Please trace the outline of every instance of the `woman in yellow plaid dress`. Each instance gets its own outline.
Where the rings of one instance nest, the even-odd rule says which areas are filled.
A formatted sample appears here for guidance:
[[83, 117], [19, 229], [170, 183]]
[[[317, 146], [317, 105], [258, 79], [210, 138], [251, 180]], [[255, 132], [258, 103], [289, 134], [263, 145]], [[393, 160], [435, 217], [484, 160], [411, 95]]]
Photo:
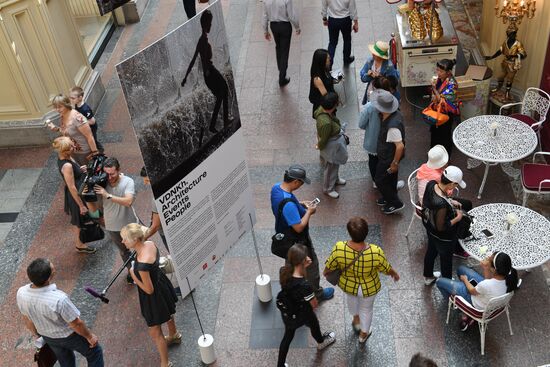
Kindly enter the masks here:
[[382, 272], [392, 277], [394, 281], [399, 281], [399, 275], [388, 262], [382, 249], [377, 245], [365, 243], [368, 232], [368, 225], [365, 219], [360, 217], [352, 217], [347, 224], [347, 229], [351, 239], [347, 241], [340, 241], [336, 243], [325, 263], [324, 274], [337, 269], [343, 270], [338, 285], [346, 294], [348, 308], [353, 317], [352, 326], [355, 332], [359, 333], [359, 342], [364, 343], [372, 333], [370, 329], [373, 316], [373, 307], [376, 294], [380, 291], [381, 285], [378, 272]]

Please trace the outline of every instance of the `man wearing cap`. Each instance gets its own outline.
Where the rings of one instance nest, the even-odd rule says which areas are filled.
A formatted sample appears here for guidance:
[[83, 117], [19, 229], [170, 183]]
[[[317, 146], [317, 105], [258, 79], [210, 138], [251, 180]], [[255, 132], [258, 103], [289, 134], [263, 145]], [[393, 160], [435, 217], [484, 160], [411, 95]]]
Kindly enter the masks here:
[[405, 147], [405, 130], [402, 122], [403, 118], [401, 112], [398, 110], [399, 104], [396, 98], [389, 92], [382, 89], [378, 89], [372, 93], [372, 103], [374, 107], [380, 114], [381, 125], [378, 137], [377, 150], [378, 162], [374, 179], [378, 189], [382, 196], [377, 202], [384, 214], [391, 214], [402, 209], [405, 205], [400, 199], [397, 193], [398, 172], [399, 164], [404, 155]]
[[[463, 213], [458, 202], [450, 198], [449, 192], [451, 192], [459, 186], [464, 189], [467, 185], [463, 180], [463, 175], [461, 170], [455, 166], [449, 166], [444, 170], [439, 182], [432, 180], [427, 184], [422, 203], [423, 208], [423, 220], [427, 231], [428, 239], [428, 245], [424, 260], [424, 285], [430, 285], [440, 276], [447, 278], [452, 278], [452, 261], [453, 253], [458, 242], [458, 237], [457, 233], [458, 225], [463, 217]], [[441, 273], [433, 271], [435, 260], [438, 254], [440, 258]]]
[[343, 59], [344, 65], [350, 64], [354, 61], [355, 57], [351, 55], [351, 31], [358, 32], [358, 15], [355, 0], [322, 0], [322, 18], [324, 26], [328, 26], [329, 34], [329, 42], [328, 49], [331, 61], [331, 67], [334, 60], [334, 55], [338, 43], [339, 33], [342, 32], [343, 42]]
[[378, 41], [377, 42], [368, 46], [372, 56], [366, 62], [360, 72], [361, 81], [364, 83], [368, 83], [362, 102], [363, 106], [369, 100], [369, 96], [374, 89], [371, 83], [373, 79], [379, 76], [390, 77], [390, 76], [395, 77], [398, 81], [399, 77], [399, 72], [389, 60], [389, 46], [388, 42]]
[[264, 0], [264, 9], [262, 22], [265, 39], [269, 41], [272, 39], [268, 29], [268, 25], [270, 26], [276, 46], [276, 59], [279, 72], [279, 85], [282, 87], [288, 84], [291, 80], [286, 75], [287, 70], [290, 45], [292, 34], [292, 26], [294, 26], [297, 35], [300, 35], [299, 19], [293, 8], [293, 0]]
[[[283, 181], [275, 184], [271, 190], [271, 201], [272, 211], [276, 219], [275, 224], [275, 229], [276, 233], [284, 233], [289, 230], [293, 231], [299, 242], [307, 247], [312, 264], [308, 268], [306, 278], [315, 291], [317, 299], [321, 301], [331, 299], [334, 293], [334, 287], [324, 288], [319, 286], [320, 280], [319, 263], [309, 233], [309, 221], [311, 217], [316, 211], [316, 204], [306, 201], [299, 202], [293, 192], [299, 189], [305, 183], [310, 185], [310, 180], [306, 175], [305, 169], [299, 165], [292, 165], [285, 171]], [[278, 218], [279, 206], [286, 199], [288, 199], [282, 209], [282, 214], [280, 219]]]

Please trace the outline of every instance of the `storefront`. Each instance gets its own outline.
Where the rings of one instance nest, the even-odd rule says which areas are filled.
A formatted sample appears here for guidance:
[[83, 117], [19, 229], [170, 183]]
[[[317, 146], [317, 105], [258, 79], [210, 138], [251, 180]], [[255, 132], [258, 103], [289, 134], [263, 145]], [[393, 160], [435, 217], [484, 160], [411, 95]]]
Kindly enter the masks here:
[[104, 46], [108, 41], [114, 29], [115, 25], [114, 17], [111, 12], [101, 17], [96, 0], [69, 0], [68, 2], [71, 13], [73, 17], [90, 64], [94, 67], [101, 54]]

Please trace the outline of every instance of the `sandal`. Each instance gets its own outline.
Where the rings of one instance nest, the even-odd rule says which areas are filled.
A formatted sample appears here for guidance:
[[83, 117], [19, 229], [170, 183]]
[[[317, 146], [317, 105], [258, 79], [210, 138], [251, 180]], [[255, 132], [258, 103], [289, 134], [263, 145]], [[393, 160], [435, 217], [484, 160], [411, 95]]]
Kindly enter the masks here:
[[75, 247], [77, 252], [80, 253], [88, 254], [92, 254], [96, 252], [97, 250], [97, 248], [91, 247], [86, 247], [78, 248], [80, 247]]
[[369, 331], [369, 333], [367, 333], [367, 335], [363, 337], [361, 333], [358, 339], [359, 341], [359, 343], [365, 343], [370, 336], [372, 335], [372, 331]]
[[181, 333], [177, 332], [172, 336], [164, 336], [166, 342], [168, 347], [169, 346], [175, 344], [181, 344], [182, 338], [182, 337]]

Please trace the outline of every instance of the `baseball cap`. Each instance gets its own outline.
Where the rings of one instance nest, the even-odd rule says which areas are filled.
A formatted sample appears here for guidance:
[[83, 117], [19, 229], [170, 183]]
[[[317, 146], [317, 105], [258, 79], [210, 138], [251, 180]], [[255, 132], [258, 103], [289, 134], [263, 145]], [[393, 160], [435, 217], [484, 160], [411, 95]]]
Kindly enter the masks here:
[[443, 175], [450, 181], [456, 183], [463, 189], [466, 188], [466, 184], [463, 180], [463, 173], [460, 168], [459, 168], [455, 166], [449, 166], [444, 170]]
[[295, 164], [297, 165], [292, 165], [284, 172], [290, 177], [299, 180], [307, 184], [311, 183], [310, 179], [306, 177], [306, 172], [305, 168], [300, 165]]

